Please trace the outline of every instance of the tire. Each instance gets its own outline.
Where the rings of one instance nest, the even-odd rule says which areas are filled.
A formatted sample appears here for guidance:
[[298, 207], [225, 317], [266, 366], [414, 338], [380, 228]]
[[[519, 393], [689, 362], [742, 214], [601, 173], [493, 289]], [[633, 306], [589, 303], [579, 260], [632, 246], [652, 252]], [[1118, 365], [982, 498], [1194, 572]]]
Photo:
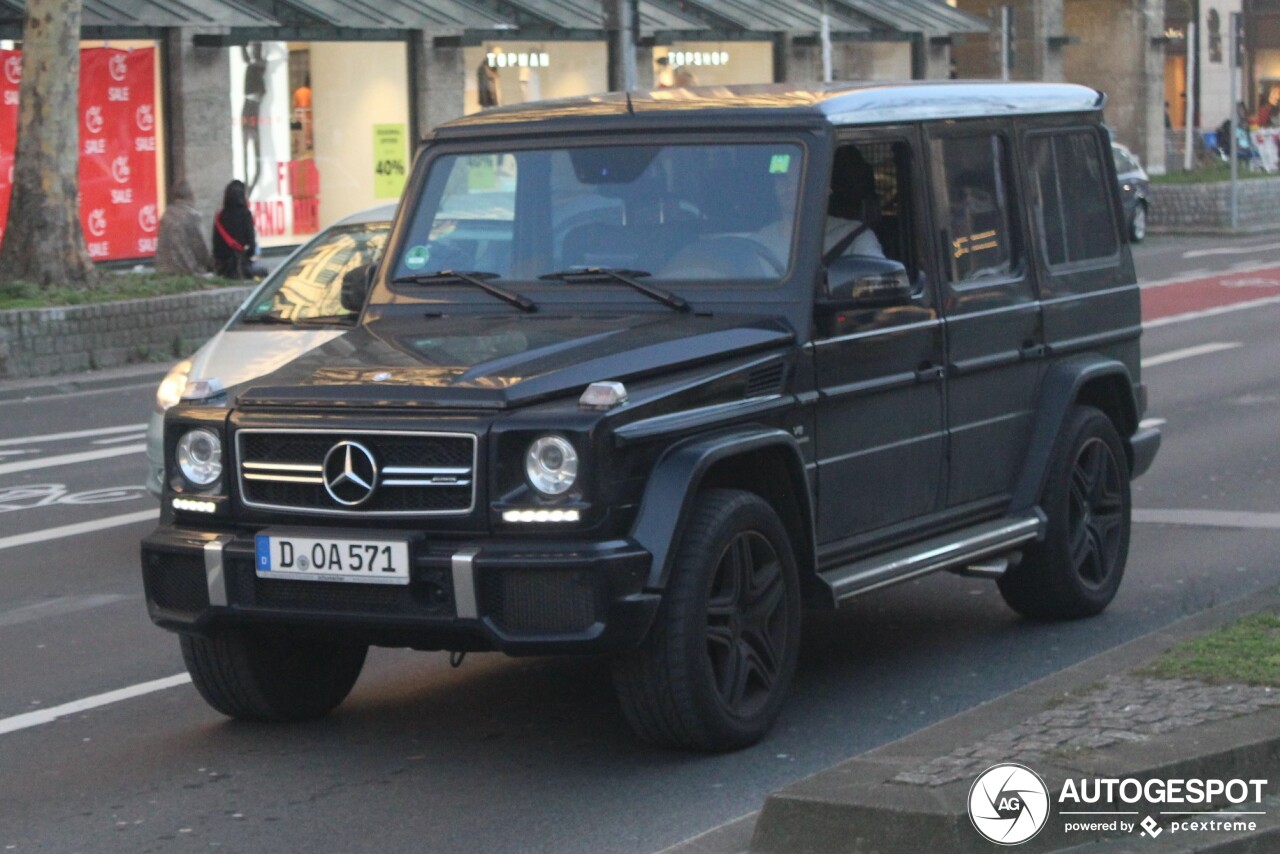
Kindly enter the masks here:
[[1147, 232], [1147, 203], [1139, 201], [1135, 207], [1130, 223], [1130, 239], [1132, 243], [1140, 243], [1145, 239]]
[[638, 735], [650, 743], [713, 752], [735, 750], [758, 742], [768, 731], [778, 716], [796, 666], [800, 636], [801, 602], [798, 573], [787, 533], [774, 510], [756, 494], [717, 488], [700, 494], [679, 547], [675, 564], [655, 622], [642, 646], [614, 658], [614, 684], [627, 720]]
[[184, 662], [195, 686], [207, 703], [222, 714], [241, 720], [283, 722], [309, 720], [324, 716], [342, 702], [350, 692], [360, 674], [367, 652], [365, 645], [317, 642], [285, 635], [260, 634], [244, 629], [226, 629], [211, 637], [181, 635], [180, 641]]
[[1127, 459], [1120, 439], [1110, 419], [1095, 407], [1075, 406], [1059, 433], [1040, 505], [1049, 517], [1045, 539], [1025, 551], [1023, 560], [997, 581], [1002, 597], [1018, 613], [1037, 619], [1075, 619], [1099, 614], [1112, 601], [1122, 579], [1129, 545], [1131, 502]]

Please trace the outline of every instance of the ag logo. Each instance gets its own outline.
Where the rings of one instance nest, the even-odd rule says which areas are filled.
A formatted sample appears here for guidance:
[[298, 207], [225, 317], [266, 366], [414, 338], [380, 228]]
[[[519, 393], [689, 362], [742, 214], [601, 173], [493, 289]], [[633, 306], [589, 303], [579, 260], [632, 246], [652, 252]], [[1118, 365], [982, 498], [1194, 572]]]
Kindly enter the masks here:
[[1019, 764], [1003, 763], [989, 768], [976, 779], [970, 791], [968, 806], [970, 818], [975, 828], [986, 839], [1001, 845], [1016, 845], [1031, 839], [1043, 828], [1049, 816], [1049, 795], [1043, 780], [1033, 771]]
[[127, 59], [125, 54], [114, 54], [109, 61], [109, 73], [113, 80], [119, 82], [123, 82], [127, 75]]
[[85, 111], [84, 120], [85, 126], [88, 132], [95, 135], [101, 132], [104, 123], [101, 106], [95, 105], [88, 107]]
[[154, 233], [157, 227], [156, 205], [149, 204], [142, 207], [138, 213], [138, 225], [145, 233]]
[[89, 214], [87, 223], [90, 233], [95, 237], [101, 237], [106, 233], [107, 224], [104, 210], [100, 208], [92, 210]]
[[151, 104], [143, 104], [137, 108], [135, 115], [135, 119], [138, 129], [144, 133], [148, 133], [154, 128], [154, 117]]
[[118, 183], [123, 184], [129, 181], [131, 172], [127, 155], [119, 155], [112, 161], [111, 168], [111, 174], [114, 180]]
[[18, 84], [21, 79], [23, 67], [21, 54], [16, 54], [7, 57], [4, 63], [4, 74], [9, 83], [14, 84]]

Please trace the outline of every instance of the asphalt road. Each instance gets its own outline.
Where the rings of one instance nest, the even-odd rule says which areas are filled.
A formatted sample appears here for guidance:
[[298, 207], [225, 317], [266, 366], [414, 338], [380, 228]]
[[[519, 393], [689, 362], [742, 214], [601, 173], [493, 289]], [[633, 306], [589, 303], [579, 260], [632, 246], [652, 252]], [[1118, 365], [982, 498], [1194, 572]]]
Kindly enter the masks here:
[[[755, 748], [722, 757], [654, 750], [634, 742], [612, 696], [606, 661], [594, 659], [520, 659], [473, 654], [455, 671], [445, 655], [375, 650], [351, 698], [326, 720], [304, 725], [272, 726], [231, 723], [207, 708], [189, 684], [150, 683], [184, 673], [175, 637], [150, 626], [142, 600], [137, 551], [156, 503], [142, 491], [141, 433], [152, 393], [151, 385], [0, 403], [0, 845], [3, 851], [413, 850], [446, 851], [655, 851], [758, 808], [769, 791], [1204, 608], [1280, 582], [1277, 417], [1280, 413], [1280, 305], [1269, 304], [1151, 327], [1145, 340], [1152, 416], [1166, 419], [1164, 446], [1153, 470], [1134, 487], [1136, 523], [1127, 578], [1112, 608], [1096, 619], [1070, 624], [1034, 624], [1016, 618], [989, 582], [939, 575], [858, 600], [846, 610], [809, 616], [798, 678], [775, 733]], [[1240, 241], [1154, 240], [1138, 252], [1143, 280], [1280, 262], [1277, 237]], [[32, 713], [86, 700], [103, 704], [37, 724]], [[86, 522], [107, 525], [97, 530], [66, 529]], [[137, 696], [102, 696], [131, 687]]]

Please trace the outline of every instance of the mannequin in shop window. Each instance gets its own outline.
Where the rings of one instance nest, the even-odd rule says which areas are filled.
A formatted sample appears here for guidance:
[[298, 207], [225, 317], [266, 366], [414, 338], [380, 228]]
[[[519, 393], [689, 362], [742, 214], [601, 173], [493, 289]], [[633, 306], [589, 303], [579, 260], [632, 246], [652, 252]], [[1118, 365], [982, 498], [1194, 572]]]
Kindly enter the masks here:
[[[243, 103], [241, 115], [242, 148], [245, 173], [247, 178], [246, 195], [251, 196], [261, 176], [263, 156], [260, 128], [262, 122], [261, 108], [267, 94], [267, 65], [263, 45], [259, 42], [253, 42], [241, 49], [245, 63]], [[249, 153], [252, 147], [253, 155]]]
[[477, 70], [477, 84], [479, 107], [484, 108], [501, 106], [500, 85], [500, 80], [497, 70], [490, 65], [486, 56], [481, 62]]

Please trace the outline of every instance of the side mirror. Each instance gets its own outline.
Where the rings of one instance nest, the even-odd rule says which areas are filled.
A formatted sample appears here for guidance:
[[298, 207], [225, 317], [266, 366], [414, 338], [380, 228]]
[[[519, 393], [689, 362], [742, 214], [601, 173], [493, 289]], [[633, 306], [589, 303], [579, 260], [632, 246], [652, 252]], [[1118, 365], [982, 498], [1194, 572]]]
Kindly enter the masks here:
[[353, 268], [344, 274], [341, 286], [340, 300], [342, 308], [354, 312], [360, 312], [368, 296], [376, 268], [375, 264], [370, 263]]
[[914, 292], [914, 287], [904, 266], [899, 262], [886, 259], [863, 256], [841, 257], [833, 261], [827, 271], [828, 285], [828, 296], [824, 302], [837, 308], [880, 308], [906, 305], [910, 303]]

